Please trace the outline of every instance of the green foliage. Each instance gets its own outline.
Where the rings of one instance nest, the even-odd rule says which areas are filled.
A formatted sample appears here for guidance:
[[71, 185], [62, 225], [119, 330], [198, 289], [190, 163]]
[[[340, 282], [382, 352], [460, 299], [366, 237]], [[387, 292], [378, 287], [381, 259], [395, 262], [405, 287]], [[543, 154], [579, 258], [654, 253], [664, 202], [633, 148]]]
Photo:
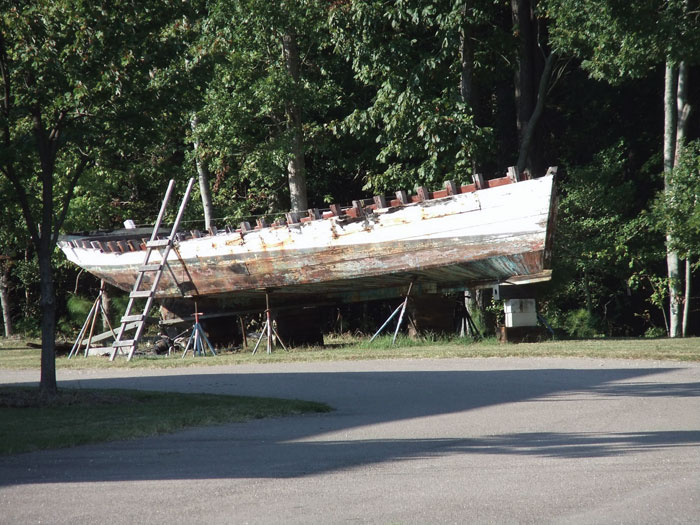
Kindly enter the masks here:
[[682, 146], [676, 163], [672, 171], [668, 176], [669, 183], [667, 191], [660, 194], [655, 203], [654, 211], [660, 231], [670, 233], [669, 243], [672, 249], [677, 250], [681, 257], [696, 259], [700, 256], [700, 139]]
[[662, 322], [656, 315], [662, 310], [656, 310], [655, 319], [634, 316], [644, 301], [650, 301], [659, 308], [663, 308], [663, 286], [655, 288], [649, 279], [656, 279], [657, 273], [663, 274], [664, 249], [662, 236], [658, 235], [653, 215], [645, 211], [647, 195], [653, 195], [644, 174], [631, 168], [628, 147], [622, 142], [598, 153], [588, 165], [568, 168], [561, 181], [561, 195], [553, 255], [554, 272], [552, 285], [548, 296], [551, 321], [570, 333], [580, 333], [580, 326], [590, 326], [567, 316], [567, 312], [584, 308], [591, 319], [590, 327], [594, 332], [612, 335], [625, 335], [639, 333], [655, 322]]
[[466, 180], [476, 156], [482, 153], [489, 130], [476, 127], [472, 109], [462, 100], [460, 90], [460, 32], [465, 17], [484, 17], [481, 4], [465, 12], [463, 5], [439, 1], [425, 2], [414, 0], [389, 2], [355, 2], [339, 7], [332, 12], [331, 22], [337, 47], [351, 61], [355, 77], [373, 90], [369, 104], [354, 111], [344, 120], [340, 129], [360, 137], [371, 136], [378, 143], [377, 164], [368, 170], [365, 188], [377, 192], [425, 184], [433, 187], [450, 178]]
[[615, 83], [627, 78], [642, 78], [669, 57], [673, 63], [683, 60], [692, 62], [700, 59], [700, 35], [697, 30], [700, 13], [695, 9], [690, 9], [686, 0], [668, 0], [660, 3], [654, 0], [646, 0], [631, 2], [624, 0], [543, 0], [540, 7], [551, 22], [549, 28], [550, 39], [556, 49], [582, 58], [582, 67], [588, 71], [593, 78], [602, 79]]
[[559, 203], [556, 245], [554, 252], [558, 271], [562, 271], [571, 278], [567, 287], [582, 300], [596, 304], [605, 293], [603, 280], [614, 270], [622, 278], [626, 269], [627, 263], [620, 255], [619, 247], [630, 240], [623, 237], [623, 228], [636, 212], [633, 196], [635, 189], [633, 182], [625, 179], [624, 146], [620, 144], [597, 155], [590, 165], [568, 169], [566, 180], [561, 183], [562, 196]]
[[[216, 204], [231, 218], [241, 218], [249, 214], [288, 210], [287, 166], [291, 157], [294, 135], [289, 123], [290, 106], [301, 108], [304, 150], [307, 159], [311, 200], [320, 203], [329, 183], [323, 179], [338, 174], [337, 164], [344, 162], [332, 143], [336, 140], [326, 125], [340, 114], [337, 110], [346, 102], [338, 79], [344, 74], [332, 52], [326, 19], [327, 4], [319, 0], [308, 0], [280, 5], [259, 0], [213, 1], [208, 16], [201, 24], [201, 38], [190, 50], [194, 63], [208, 62], [212, 71], [204, 87], [199, 111], [200, 121], [196, 133], [201, 143], [206, 160], [215, 174], [214, 197]], [[300, 52], [299, 80], [295, 81], [287, 68], [283, 54], [282, 40], [286, 36], [293, 37]]]
[[667, 332], [665, 328], [657, 326], [651, 326], [645, 331], [644, 336], [646, 338], [664, 338], [667, 336]]
[[177, 35], [168, 29], [178, 24], [189, 9], [188, 4], [166, 0], [138, 4], [126, 1], [87, 4], [65, 1], [24, 3], [2, 2], [3, 52], [7, 54], [8, 68], [4, 84], [8, 88], [9, 105], [0, 127], [10, 148], [2, 151], [0, 162], [4, 171], [15, 183], [9, 197], [21, 200], [23, 192], [28, 200], [23, 211], [31, 215], [30, 222], [36, 225], [47, 219], [40, 212], [48, 207], [55, 209], [52, 222], [41, 226], [57, 232], [65, 218], [68, 229], [105, 228], [119, 226], [126, 217], [141, 221], [156, 216], [150, 198], [168, 175], [174, 176], [172, 160], [178, 149], [173, 143], [173, 119], [178, 116], [165, 89], [154, 81], [157, 71], [167, 65], [178, 48]]
[[592, 338], [600, 335], [600, 323], [594, 314], [584, 308], [580, 308], [567, 313], [562, 327], [570, 337], [581, 339], [588, 338]]
[[90, 311], [94, 302], [86, 298], [75, 295], [71, 295], [67, 302], [67, 311], [73, 321], [80, 322], [84, 322], [85, 319]]
[[16, 320], [14, 326], [15, 332], [26, 337], [38, 337], [41, 331], [40, 314], [34, 314], [30, 316], [23, 316]]

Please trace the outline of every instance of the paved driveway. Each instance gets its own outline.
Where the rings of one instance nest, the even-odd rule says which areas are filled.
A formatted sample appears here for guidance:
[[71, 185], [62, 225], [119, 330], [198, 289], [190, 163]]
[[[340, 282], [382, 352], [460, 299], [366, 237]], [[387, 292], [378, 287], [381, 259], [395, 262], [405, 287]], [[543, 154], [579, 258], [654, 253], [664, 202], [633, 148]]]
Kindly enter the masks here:
[[[329, 414], [265, 420], [184, 431], [173, 435], [0, 458], [0, 523], [545, 523], [697, 523], [700, 519], [700, 365], [668, 362], [561, 359], [447, 359], [285, 364], [163, 370], [59, 371], [62, 387], [115, 387], [289, 397], [327, 402], [337, 410]], [[37, 372], [0, 371], [0, 383], [37, 381]]]

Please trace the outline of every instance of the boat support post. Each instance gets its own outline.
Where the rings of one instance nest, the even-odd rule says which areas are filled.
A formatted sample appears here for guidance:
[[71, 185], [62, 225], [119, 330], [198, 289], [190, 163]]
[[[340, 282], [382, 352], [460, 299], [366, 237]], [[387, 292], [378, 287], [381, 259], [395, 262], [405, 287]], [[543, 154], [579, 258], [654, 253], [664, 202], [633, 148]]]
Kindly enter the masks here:
[[[84, 356], [88, 357], [93, 337], [94, 329], [97, 319], [98, 314], [102, 313], [104, 319], [105, 319], [113, 338], [116, 338], [116, 335], [103, 306], [102, 301], [105, 290], [105, 283], [102, 279], [99, 293], [92, 306], [89, 313], [68, 356], [68, 360], [75, 356], [80, 351], [80, 347], [85, 343], [86, 345]], [[84, 338], [89, 327], [89, 335], [86, 343]]]
[[184, 358], [191, 347], [192, 347], [193, 357], [199, 355], [206, 356], [206, 350], [208, 349], [212, 355], [216, 356], [216, 353], [212, 345], [203, 329], [199, 319], [202, 313], [198, 312], [197, 303], [195, 300], [195, 314], [194, 312], [195, 321], [192, 332], [189, 339], [181, 358]]
[[396, 327], [392, 341], [392, 346], [394, 345], [401, 325], [403, 320], [404, 315], [407, 304], [413, 285], [413, 281], [411, 281], [407, 293], [403, 302], [398, 306], [384, 323], [377, 331], [370, 340], [370, 344], [374, 340], [389, 323], [396, 315], [400, 311], [399, 319]]
[[273, 338], [273, 334], [285, 351], [288, 351], [282, 340], [273, 325], [271, 318], [271, 313], [269, 301], [269, 293], [266, 289], [265, 293], [266, 303], [266, 311], [265, 309], [266, 320], [265, 324], [258, 340], [252, 352], [252, 355], [256, 353], [261, 341], [264, 336], [267, 340], [267, 353], [272, 354]]

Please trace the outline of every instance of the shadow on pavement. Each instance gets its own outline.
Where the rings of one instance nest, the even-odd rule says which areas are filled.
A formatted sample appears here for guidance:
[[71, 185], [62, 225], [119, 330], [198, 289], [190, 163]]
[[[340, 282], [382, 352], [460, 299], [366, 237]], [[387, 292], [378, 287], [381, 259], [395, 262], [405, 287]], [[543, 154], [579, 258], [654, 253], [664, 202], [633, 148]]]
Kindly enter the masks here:
[[257, 421], [186, 430], [173, 435], [4, 457], [0, 459], [0, 486], [30, 483], [50, 483], [94, 481], [235, 478], [288, 478], [389, 461], [460, 454], [509, 454], [561, 458], [606, 457], [673, 447], [697, 447], [700, 443], [700, 431], [672, 431], [591, 433], [577, 432], [513, 433], [485, 437], [441, 438], [338, 439], [338, 434], [363, 427], [440, 415], [462, 413], [499, 404], [547, 401], [583, 394], [597, 399], [658, 396], [697, 397], [700, 393], [700, 383], [638, 381], [643, 377], [674, 372], [674, 368], [634, 369], [563, 369], [402, 372], [248, 373], [235, 370], [231, 373], [167, 374], [148, 377], [111, 378], [61, 382], [61, 387], [122, 388], [295, 398], [326, 402], [337, 409], [332, 414]]

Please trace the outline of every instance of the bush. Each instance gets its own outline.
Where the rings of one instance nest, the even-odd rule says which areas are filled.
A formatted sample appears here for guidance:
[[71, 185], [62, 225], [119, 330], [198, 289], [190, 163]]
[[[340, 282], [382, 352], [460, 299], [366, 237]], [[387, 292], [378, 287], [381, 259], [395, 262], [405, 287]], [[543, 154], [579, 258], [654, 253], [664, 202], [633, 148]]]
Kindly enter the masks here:
[[596, 316], [583, 307], [572, 311], [566, 314], [563, 327], [570, 337], [575, 338], [592, 338], [600, 335], [599, 325], [599, 321]]
[[645, 331], [644, 336], [646, 338], [662, 338], [667, 336], [666, 330], [662, 327], [655, 326], [651, 326]]

